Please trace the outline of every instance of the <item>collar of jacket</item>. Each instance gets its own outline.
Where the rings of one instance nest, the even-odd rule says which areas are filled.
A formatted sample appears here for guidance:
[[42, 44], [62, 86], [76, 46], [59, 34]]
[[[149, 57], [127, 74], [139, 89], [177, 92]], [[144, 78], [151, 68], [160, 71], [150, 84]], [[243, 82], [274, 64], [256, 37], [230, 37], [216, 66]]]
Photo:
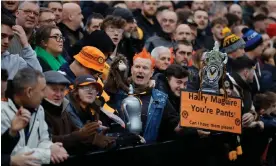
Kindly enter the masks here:
[[[43, 98], [42, 104], [43, 108], [51, 113], [60, 115], [61, 113], [65, 111], [65, 110], [69, 104], [69, 102], [65, 97], [61, 105], [59, 106], [55, 105], [48, 100], [44, 99]], [[47, 107], [51, 107], [54, 109], [49, 108]], [[59, 110], [61, 111], [56, 111]]]
[[1, 59], [5, 58], [7, 56], [11, 54], [7, 51], [9, 50], [7, 50], [1, 54]]
[[[20, 106], [15, 103], [12, 99], [8, 99], [8, 104], [16, 114], [17, 111], [15, 110], [18, 110]], [[32, 115], [33, 113], [38, 111], [38, 109], [42, 106], [39, 106], [39, 107], [35, 109], [33, 108], [28, 108], [24, 107], [26, 110], [27, 108], [28, 112], [29, 110]]]
[[243, 80], [240, 75], [235, 72], [234, 73], [233, 71], [232, 76], [235, 80], [238, 85], [243, 89], [247, 89], [247, 90], [251, 91], [251, 89], [250, 85]]

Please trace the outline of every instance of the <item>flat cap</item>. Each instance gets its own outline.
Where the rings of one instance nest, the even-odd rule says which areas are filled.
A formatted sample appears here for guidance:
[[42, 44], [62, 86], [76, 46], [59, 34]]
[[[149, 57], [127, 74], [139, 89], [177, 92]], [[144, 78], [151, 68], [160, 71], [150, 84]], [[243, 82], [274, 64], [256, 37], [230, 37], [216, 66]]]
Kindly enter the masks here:
[[48, 84], [59, 84], [70, 85], [70, 82], [64, 75], [57, 71], [46, 71], [48, 72], [44, 72], [45, 77], [47, 85]]

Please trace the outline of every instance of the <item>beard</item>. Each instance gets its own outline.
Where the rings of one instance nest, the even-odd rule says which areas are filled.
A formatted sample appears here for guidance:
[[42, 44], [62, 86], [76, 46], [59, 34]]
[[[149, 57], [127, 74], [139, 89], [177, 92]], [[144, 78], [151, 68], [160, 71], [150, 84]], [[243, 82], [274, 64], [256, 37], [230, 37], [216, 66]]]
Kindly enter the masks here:
[[150, 19], [154, 18], [155, 17], [155, 13], [153, 14], [146, 11], [143, 11], [143, 12], [145, 16], [146, 17]]

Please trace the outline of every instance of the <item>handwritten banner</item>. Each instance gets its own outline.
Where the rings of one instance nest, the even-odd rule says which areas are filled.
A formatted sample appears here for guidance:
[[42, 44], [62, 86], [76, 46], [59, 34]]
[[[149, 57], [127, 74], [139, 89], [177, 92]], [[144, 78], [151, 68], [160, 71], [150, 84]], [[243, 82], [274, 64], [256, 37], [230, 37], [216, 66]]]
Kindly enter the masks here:
[[224, 97], [220, 96], [206, 94], [202, 94], [200, 100], [197, 93], [182, 91], [181, 94], [181, 126], [186, 127], [190, 127], [204, 129], [219, 131], [241, 134], [241, 99], [233, 98], [227, 98], [225, 101]]

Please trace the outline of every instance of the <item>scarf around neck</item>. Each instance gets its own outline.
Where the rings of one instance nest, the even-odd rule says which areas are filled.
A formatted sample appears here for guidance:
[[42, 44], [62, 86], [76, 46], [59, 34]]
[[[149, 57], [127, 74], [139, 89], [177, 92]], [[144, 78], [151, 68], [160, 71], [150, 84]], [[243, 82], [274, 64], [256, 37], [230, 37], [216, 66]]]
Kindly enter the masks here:
[[36, 53], [38, 57], [39, 57], [47, 63], [51, 68], [51, 69], [57, 71], [65, 62], [66, 64], [66, 60], [60, 55], [56, 56], [58, 57], [56, 58], [44, 49], [38, 46], [37, 46], [35, 50]]

